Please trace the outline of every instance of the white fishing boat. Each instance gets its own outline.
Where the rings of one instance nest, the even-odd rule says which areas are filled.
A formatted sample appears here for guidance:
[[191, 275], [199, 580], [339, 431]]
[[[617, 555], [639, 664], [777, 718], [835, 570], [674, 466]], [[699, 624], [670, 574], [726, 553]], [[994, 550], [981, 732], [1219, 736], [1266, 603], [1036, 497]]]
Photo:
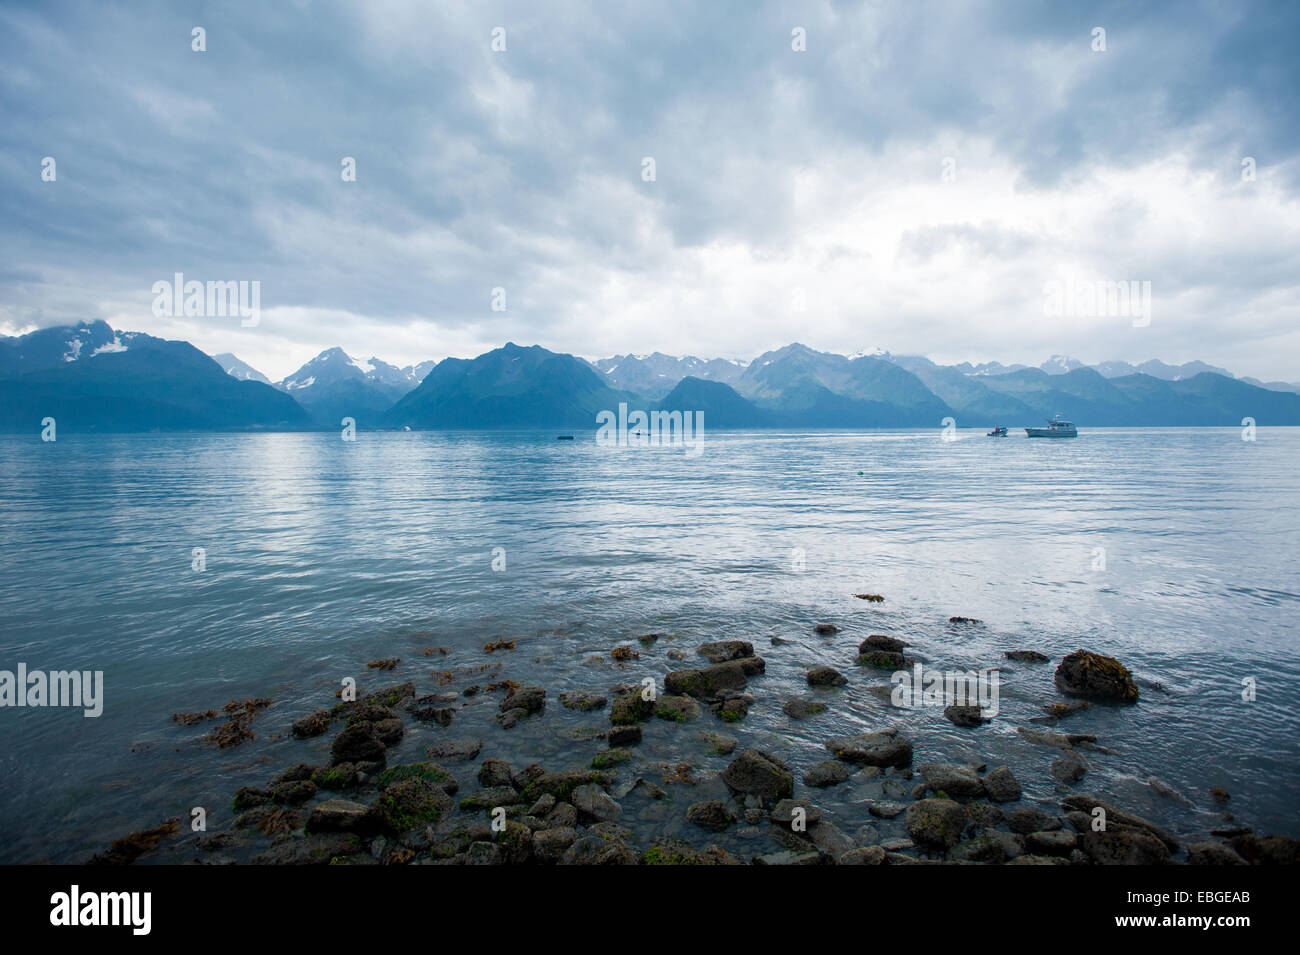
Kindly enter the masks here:
[[1074, 423], [1062, 419], [1059, 413], [1049, 421], [1047, 428], [1026, 428], [1027, 437], [1034, 438], [1076, 438], [1078, 433]]

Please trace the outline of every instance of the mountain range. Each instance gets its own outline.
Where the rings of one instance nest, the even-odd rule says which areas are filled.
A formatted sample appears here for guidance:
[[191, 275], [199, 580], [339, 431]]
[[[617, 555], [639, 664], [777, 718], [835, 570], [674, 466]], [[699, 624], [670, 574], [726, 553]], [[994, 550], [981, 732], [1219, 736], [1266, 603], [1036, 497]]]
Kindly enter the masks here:
[[373, 358], [356, 360], [338, 347], [326, 350], [278, 383], [229, 353], [210, 358], [186, 342], [167, 341], [140, 333], [115, 331], [101, 320], [0, 338], [0, 431], [35, 432], [44, 416], [56, 417], [60, 431], [243, 430], [335, 429], [349, 416], [363, 429], [430, 429], [593, 428], [596, 413], [626, 403], [633, 409], [702, 412], [708, 428], [935, 428], [949, 416], [961, 427], [1024, 426], [1063, 412], [1082, 426], [1237, 426], [1247, 416], [1261, 425], [1300, 425], [1300, 387], [1279, 381], [1267, 385], [1197, 361], [1174, 366], [1155, 360], [1136, 365], [1115, 361], [1092, 366], [1057, 355], [1037, 367], [996, 363], [941, 365], [921, 356], [893, 356], [879, 348], [844, 357], [795, 343], [748, 360], [627, 354], [594, 361], [512, 342], [471, 359], [452, 358], [401, 367]]

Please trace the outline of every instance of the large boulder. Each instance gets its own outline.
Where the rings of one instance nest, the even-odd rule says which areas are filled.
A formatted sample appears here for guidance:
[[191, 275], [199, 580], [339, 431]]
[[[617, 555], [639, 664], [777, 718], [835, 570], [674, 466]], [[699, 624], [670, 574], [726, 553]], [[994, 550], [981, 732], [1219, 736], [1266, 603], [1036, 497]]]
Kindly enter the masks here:
[[754, 656], [753, 645], [747, 641], [730, 640], [712, 642], [704, 644], [699, 648], [699, 653], [705, 657], [711, 663], [715, 664]]
[[985, 787], [975, 770], [968, 766], [957, 764], [925, 763], [917, 767], [925, 782], [928, 789], [933, 793], [942, 793], [948, 797], [965, 798], [976, 798], [986, 795]]
[[747, 671], [745, 661], [735, 660], [700, 669], [692, 669], [673, 671], [666, 675], [664, 685], [668, 693], [680, 695], [684, 694], [699, 698], [710, 699], [717, 697], [722, 691], [744, 689], [747, 685]]
[[793, 796], [793, 774], [788, 764], [768, 753], [754, 749], [745, 749], [728, 765], [720, 777], [733, 792], [748, 795], [755, 795], [765, 800], [775, 801]]
[[1136, 702], [1140, 693], [1130, 671], [1116, 659], [1080, 649], [1066, 656], [1058, 666], [1054, 675], [1055, 686], [1062, 692], [1070, 696], [1126, 703]]
[[904, 768], [911, 765], [913, 750], [911, 741], [892, 730], [861, 734], [851, 737], [836, 737], [827, 741], [826, 748], [837, 758], [847, 762], [869, 766]]
[[967, 818], [966, 812], [960, 804], [950, 799], [929, 798], [913, 803], [904, 814], [904, 824], [914, 843], [925, 849], [947, 849], [959, 843]]

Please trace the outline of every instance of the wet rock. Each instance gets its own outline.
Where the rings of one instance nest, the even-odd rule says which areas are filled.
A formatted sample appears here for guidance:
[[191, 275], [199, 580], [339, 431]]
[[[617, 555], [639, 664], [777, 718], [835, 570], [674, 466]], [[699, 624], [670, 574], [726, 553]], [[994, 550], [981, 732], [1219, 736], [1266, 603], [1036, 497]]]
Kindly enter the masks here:
[[867, 803], [868, 812], [874, 817], [884, 819], [892, 819], [904, 813], [908, 807], [905, 803], [893, 801], [871, 801]]
[[782, 710], [785, 714], [793, 719], [805, 719], [826, 711], [826, 706], [812, 699], [794, 698], [783, 704]]
[[917, 767], [917, 771], [921, 774], [929, 790], [934, 793], [944, 793], [947, 797], [966, 798], [976, 798], [984, 796], [986, 792], [984, 784], [976, 772], [968, 766], [957, 764], [925, 763]]
[[1025, 837], [1025, 844], [1028, 851], [1032, 854], [1054, 856], [1068, 856], [1076, 847], [1078, 839], [1077, 835], [1073, 832], [1062, 830], [1047, 830], [1028, 833]]
[[567, 691], [559, 693], [559, 700], [565, 708], [586, 712], [605, 708], [608, 699], [603, 695], [591, 693]]
[[910, 644], [898, 638], [878, 634], [874, 634], [869, 636], [860, 643], [858, 649], [859, 654], [866, 654], [874, 652], [899, 653]]
[[569, 802], [560, 802], [545, 816], [545, 821], [548, 826], [567, 828], [577, 826], [579, 818], [578, 810]]
[[544, 712], [546, 692], [541, 686], [529, 685], [512, 688], [498, 706], [503, 713], [516, 709], [523, 709], [528, 715]]
[[477, 778], [480, 784], [485, 787], [492, 787], [511, 786], [513, 773], [510, 764], [504, 761], [492, 758], [484, 760], [477, 774]]
[[294, 806], [307, 802], [317, 794], [317, 785], [308, 779], [282, 782], [272, 788], [272, 801], [278, 804]]
[[329, 832], [309, 835], [301, 838], [291, 838], [276, 844], [269, 850], [253, 858], [252, 863], [262, 865], [326, 865], [336, 860], [349, 858], [364, 853], [365, 845], [357, 835], [351, 833]]
[[1061, 820], [1054, 816], [1032, 808], [1020, 808], [1007, 814], [1007, 825], [1013, 832], [1023, 834], [1038, 831], [1053, 831], [1061, 829], [1062, 825]]
[[1228, 842], [1234, 850], [1249, 862], [1256, 865], [1293, 865], [1300, 861], [1300, 842], [1288, 836], [1262, 836], [1252, 833], [1248, 833], [1232, 837]]
[[886, 766], [903, 767], [911, 765], [913, 749], [910, 741], [892, 729], [848, 737], [835, 737], [827, 741], [826, 747], [836, 758], [852, 763], [870, 766]]
[[271, 794], [269, 790], [252, 787], [240, 787], [235, 794], [232, 805], [234, 810], [241, 811], [265, 805], [271, 801]]
[[765, 661], [762, 657], [754, 656], [750, 656], [734, 661], [740, 665], [746, 676], [762, 675], [765, 671]]
[[808, 671], [806, 677], [807, 683], [811, 686], [841, 686], [847, 684], [847, 678], [831, 667], [821, 666]]
[[1112, 755], [1113, 751], [1096, 744], [1096, 736], [1091, 734], [1062, 734], [1043, 731], [1028, 727], [1017, 727], [1017, 733], [1034, 744], [1053, 746], [1067, 750], [1070, 755], [1078, 755], [1072, 752], [1076, 748], [1085, 749]]
[[1135, 702], [1139, 696], [1139, 691], [1131, 673], [1118, 660], [1080, 649], [1066, 656], [1058, 666], [1054, 675], [1055, 685], [1061, 692], [1071, 696], [1127, 703]]
[[850, 778], [852, 771], [846, 764], [838, 760], [826, 760], [811, 767], [803, 774], [803, 781], [805, 785], [816, 788], [825, 788], [845, 782]]
[[1188, 857], [1187, 862], [1191, 865], [1245, 865], [1250, 864], [1229, 845], [1221, 842], [1207, 841], [1198, 843], [1192, 843], [1187, 846]]
[[883, 865], [886, 860], [886, 851], [878, 845], [852, 849], [840, 856], [837, 861], [837, 865]]
[[749, 709], [749, 701], [742, 697], [735, 697], [712, 707], [715, 715], [724, 722], [729, 723], [739, 722], [747, 716]]
[[756, 856], [752, 859], [752, 865], [775, 866], [787, 866], [820, 865], [826, 861], [821, 853], [813, 849], [799, 851], [787, 850]]
[[416, 705], [409, 707], [408, 712], [417, 722], [433, 722], [444, 727], [449, 726], [456, 714], [456, 708], [449, 706]]
[[630, 835], [626, 830], [608, 823], [601, 823], [593, 827], [579, 837], [564, 853], [560, 860], [562, 865], [636, 865], [640, 863], [640, 854], [631, 844]]
[[693, 669], [673, 671], [666, 675], [664, 683], [666, 690], [670, 693], [678, 695], [684, 694], [699, 698], [708, 699], [716, 697], [720, 691], [730, 689], [744, 689], [747, 684], [746, 670], [740, 661], [730, 661], [701, 669]]
[[291, 729], [293, 737], [301, 739], [312, 738], [324, 734], [328, 729], [331, 721], [329, 712], [325, 710], [319, 710], [293, 722]]
[[557, 800], [552, 794], [545, 793], [533, 803], [528, 810], [529, 815], [539, 818], [545, 817], [557, 804]]
[[1080, 759], [1068, 757], [1054, 759], [1049, 766], [1049, 771], [1053, 778], [1064, 785], [1072, 785], [1083, 778], [1087, 770], [1086, 764]]
[[975, 862], [989, 864], [1002, 864], [1007, 858], [1005, 845], [998, 839], [991, 834], [985, 833], [960, 843], [951, 849], [948, 857], [953, 860]]
[[1022, 787], [1009, 767], [1001, 766], [988, 773], [982, 781], [991, 801], [999, 803], [1018, 801], [1022, 795]]
[[1043, 663], [1050, 662], [1050, 657], [1033, 650], [1015, 650], [1013, 651], [1005, 651], [1005, 657], [1013, 661], [1023, 663]]
[[703, 741], [714, 755], [732, 755], [739, 741], [733, 736], [710, 731], [706, 731], [700, 734]]
[[458, 780], [445, 768], [434, 762], [424, 761], [393, 766], [378, 774], [375, 782], [381, 788], [408, 778], [419, 778], [441, 789], [449, 795], [454, 795], [459, 789]]
[[477, 757], [482, 747], [482, 740], [468, 737], [457, 738], [442, 740], [428, 747], [427, 752], [430, 758], [458, 762], [471, 760]]
[[696, 826], [710, 832], [722, 832], [736, 821], [736, 817], [730, 812], [721, 800], [708, 800], [691, 804], [688, 808], [686, 814], [687, 821]]
[[638, 778], [630, 790], [630, 794], [642, 799], [659, 800], [664, 799], [667, 795], [666, 791], [654, 783], [643, 778]]
[[988, 829], [1002, 824], [1005, 819], [1004, 815], [998, 807], [987, 801], [977, 800], [966, 805], [967, 814], [973, 826], [978, 829]]
[[820, 809], [806, 800], [801, 799], [783, 798], [774, 807], [768, 816], [774, 824], [789, 830], [796, 818], [796, 811], [801, 811], [802, 823], [806, 826], [814, 826], [821, 822], [822, 817]]
[[1191, 806], [1192, 804], [1188, 799], [1174, 789], [1171, 785], [1157, 777], [1150, 777], [1147, 781], [1148, 785], [1160, 796], [1184, 806]]
[[460, 801], [459, 808], [464, 811], [485, 811], [490, 812], [500, 807], [515, 806], [524, 801], [517, 791], [509, 785], [501, 785], [481, 789]]
[[[1082, 794], [1075, 794], [1062, 799], [1062, 806], [1066, 809], [1085, 814], [1085, 826], [1090, 829], [1090, 819], [1096, 808], [1104, 809], [1107, 828], [1112, 829], [1119, 827], [1141, 831], [1154, 837], [1164, 844], [1170, 853], [1179, 851], [1179, 843], [1174, 837], [1162, 828], [1140, 817], [1122, 810], [1093, 796]], [[1081, 831], [1080, 826], [1074, 827]]]
[[777, 800], [790, 797], [793, 792], [793, 775], [789, 766], [776, 756], [756, 749], [745, 749], [728, 765], [721, 775], [722, 780], [733, 792], [757, 796], [765, 800]]
[[885, 670], [902, 670], [906, 665], [904, 655], [900, 652], [872, 649], [857, 655], [856, 665], [863, 667], [870, 667]]
[[501, 847], [495, 843], [484, 841], [473, 842], [465, 851], [465, 865], [500, 865], [504, 863], [504, 853]]
[[559, 772], [544, 772], [529, 781], [523, 788], [523, 794], [526, 801], [535, 801], [545, 793], [549, 793], [562, 802], [570, 800], [574, 789], [584, 785], [592, 785], [603, 788], [611, 786], [616, 778], [613, 773], [596, 770], [570, 770]]
[[966, 812], [960, 804], [950, 799], [928, 798], [911, 804], [904, 815], [904, 824], [914, 843], [924, 848], [937, 849], [947, 849], [957, 844], [966, 825]]
[[413, 683], [408, 681], [378, 690], [363, 696], [357, 701], [359, 705], [364, 706], [373, 704], [392, 708], [398, 706], [406, 700], [415, 696], [415, 687]]
[[1083, 853], [1095, 863], [1106, 865], [1151, 865], [1168, 863], [1170, 857], [1170, 851], [1160, 840], [1146, 832], [1135, 829], [1110, 829], [1098, 833], [1087, 828], [1079, 837]]
[[380, 821], [368, 805], [344, 799], [330, 799], [322, 802], [313, 807], [306, 824], [307, 833], [328, 832], [375, 833], [380, 827]]
[[642, 739], [642, 730], [640, 726], [635, 724], [623, 726], [612, 726], [608, 733], [607, 740], [610, 747], [626, 747], [639, 744]]
[[565, 852], [577, 839], [577, 830], [571, 827], [555, 827], [537, 831], [533, 835], [533, 853], [535, 858], [544, 863], [553, 863], [558, 862]]
[[358, 773], [354, 764], [346, 762], [332, 766], [319, 768], [313, 775], [312, 780], [319, 789], [339, 791], [356, 787], [359, 783]]
[[962, 616], [951, 616], [948, 620], [949, 623], [955, 625], [982, 625], [983, 621], [979, 619]]
[[691, 697], [683, 695], [666, 695], [660, 698], [655, 708], [655, 715], [660, 719], [673, 722], [684, 723], [698, 718], [701, 714], [700, 705]]
[[944, 716], [955, 725], [961, 727], [977, 727], [990, 721], [978, 705], [968, 705], [954, 704], [946, 707], [943, 712]]
[[362, 722], [345, 727], [335, 739], [331, 747], [332, 760], [335, 765], [342, 763], [381, 762], [385, 760], [386, 748], [377, 736], [372, 723]]
[[849, 836], [832, 823], [824, 819], [808, 829], [808, 836], [813, 845], [826, 857], [827, 861], [833, 864], [842, 856], [856, 848], [855, 844]]
[[496, 720], [503, 729], [511, 729], [517, 725], [520, 721], [528, 716], [528, 711], [520, 707], [500, 712], [496, 715]]
[[826, 636], [833, 635], [841, 631], [837, 625], [826, 623], [814, 625], [814, 632], [819, 635]]
[[285, 783], [312, 779], [318, 768], [309, 764], [300, 762], [274, 775], [270, 782], [272, 787]]
[[419, 777], [411, 777], [390, 784], [382, 790], [373, 809], [385, 829], [396, 836], [424, 824], [437, 822], [443, 814], [454, 808], [454, 802], [444, 790]]
[[730, 640], [706, 643], [700, 646], [698, 652], [710, 662], [715, 664], [754, 656], [753, 645], [747, 641]]
[[576, 787], [572, 792], [570, 800], [578, 811], [580, 818], [600, 822], [615, 822], [623, 816], [622, 808], [601, 786], [586, 784]]
[[711, 845], [699, 850], [680, 840], [668, 838], [661, 838], [656, 840], [643, 856], [643, 862], [647, 865], [744, 865], [743, 860], [720, 846]]
[[645, 722], [651, 718], [656, 708], [656, 701], [643, 698], [642, 692], [639, 688], [623, 694], [616, 698], [610, 708], [610, 720], [613, 725], [624, 726]]

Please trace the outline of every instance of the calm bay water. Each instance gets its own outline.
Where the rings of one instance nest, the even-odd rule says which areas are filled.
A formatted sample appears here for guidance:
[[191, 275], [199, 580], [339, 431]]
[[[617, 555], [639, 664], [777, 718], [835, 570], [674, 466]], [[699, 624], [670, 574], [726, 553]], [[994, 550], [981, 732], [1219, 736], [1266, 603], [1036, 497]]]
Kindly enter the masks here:
[[[439, 736], [482, 736], [485, 755], [557, 769], [584, 767], [603, 744], [576, 738], [608, 717], [560, 708], [561, 690], [599, 691], [682, 667], [666, 655], [715, 639], [749, 639], [768, 664], [750, 684], [758, 699], [744, 723], [726, 727], [709, 714], [684, 727], [654, 721], [625, 774], [652, 775], [654, 762], [690, 762], [702, 776], [727, 764], [700, 749], [699, 730], [716, 729], [780, 754], [800, 770], [824, 759], [828, 736], [898, 724], [916, 743], [916, 760], [1009, 762], [1034, 800], [1060, 798], [1046, 767], [1059, 751], [1027, 743], [1014, 732], [1054, 698], [1052, 667], [1079, 646], [1120, 657], [1141, 679], [1161, 683], [1132, 708], [1095, 707], [1049, 729], [1097, 734], [1115, 755], [1089, 755], [1090, 773], [1075, 789], [1100, 794], [1189, 835], [1223, 824], [1208, 789], [1226, 788], [1239, 823], [1300, 836], [1300, 662], [1300, 507], [1300, 429], [1262, 429], [1247, 443], [1236, 429], [1086, 430], [1076, 441], [995, 440], [970, 432], [947, 444], [935, 432], [775, 434], [709, 433], [699, 458], [671, 449], [615, 451], [545, 433], [362, 434], [351, 444], [334, 434], [78, 436], [0, 438], [0, 668], [104, 670], [107, 701], [98, 720], [74, 710], [0, 709], [0, 861], [77, 861], [121, 835], [208, 806], [211, 829], [229, 824], [231, 794], [296, 761], [324, 762], [330, 737], [304, 742], [287, 738], [290, 721], [332, 702], [340, 678], [355, 675], [364, 691], [411, 678], [422, 693], [509, 678], [547, 687], [547, 712], [506, 732], [495, 725], [496, 694], [468, 700], [449, 729], [412, 722], [394, 760], [415, 759]], [[899, 635], [936, 668], [1000, 665], [1004, 649], [1035, 648], [1053, 657], [1052, 665], [1004, 668], [1000, 717], [977, 731], [954, 728], [937, 709], [895, 711], [867, 690], [889, 678], [852, 667], [857, 643], [870, 632]], [[169, 718], [253, 695], [275, 700], [254, 722], [255, 742], [219, 752]], [[797, 723], [780, 712], [786, 698], [809, 695], [803, 672], [824, 663], [851, 677], [844, 690], [822, 691], [829, 712]], [[867, 822], [865, 786], [854, 782], [811, 795], [850, 833]], [[648, 813], [628, 821], [644, 839], [664, 831], [699, 841], [678, 818]], [[610, 660], [610, 649], [647, 632], [671, 633], [625, 666]], [[1161, 797], [1145, 782], [1156, 775], [1192, 805]], [[392, 673], [367, 672], [366, 661], [400, 656]], [[484, 643], [515, 638], [517, 650], [485, 655]], [[473, 790], [473, 764], [456, 764], [464, 790]], [[1258, 681], [1257, 701], [1240, 699], [1244, 677]], [[951, 627], [950, 615], [981, 618], [983, 627]], [[458, 668], [454, 683], [440, 688], [433, 671]], [[192, 548], [206, 549], [206, 570], [191, 570]], [[812, 634], [819, 621], [844, 628], [832, 638]], [[853, 599], [862, 591], [885, 594], [883, 605]], [[505, 571], [492, 570], [496, 547], [505, 548]]]

